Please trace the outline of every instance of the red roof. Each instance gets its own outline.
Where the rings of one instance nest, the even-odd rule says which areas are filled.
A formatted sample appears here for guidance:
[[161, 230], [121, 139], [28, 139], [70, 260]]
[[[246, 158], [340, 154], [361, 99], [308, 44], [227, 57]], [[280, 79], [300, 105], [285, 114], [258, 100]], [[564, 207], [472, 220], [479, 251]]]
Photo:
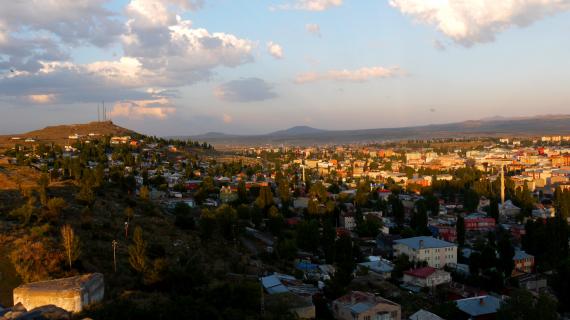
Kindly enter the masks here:
[[432, 267], [422, 267], [424, 268], [419, 268], [406, 271], [404, 273], [411, 276], [419, 278], [426, 278], [428, 277], [436, 271], [436, 269]]

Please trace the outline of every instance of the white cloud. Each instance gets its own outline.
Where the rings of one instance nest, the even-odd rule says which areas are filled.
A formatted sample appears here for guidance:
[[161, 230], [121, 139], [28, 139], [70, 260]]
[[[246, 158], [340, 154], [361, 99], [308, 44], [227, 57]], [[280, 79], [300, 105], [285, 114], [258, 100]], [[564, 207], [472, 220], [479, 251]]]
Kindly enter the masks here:
[[[79, 45], [93, 43], [102, 30], [95, 28], [102, 23], [114, 24], [113, 14], [103, 7], [107, 0], [18, 0], [9, 2], [9, 8], [17, 9], [15, 13], [6, 14], [5, 6], [0, 12], [0, 96], [44, 103], [49, 95], [49, 102], [66, 103], [104, 101], [111, 102], [122, 101], [145, 101], [163, 97], [166, 92], [171, 97], [176, 88], [209, 78], [217, 67], [235, 67], [253, 61], [254, 42], [221, 32], [212, 33], [205, 29], [193, 27], [192, 22], [181, 18], [184, 11], [200, 9], [203, 0], [131, 0], [125, 9], [126, 21], [120, 25], [120, 38], [110, 31], [105, 36], [112, 37], [114, 42], [121, 45], [124, 56], [112, 61], [97, 61], [85, 64], [74, 63], [68, 53], [61, 50], [70, 36], [69, 43]], [[53, 34], [45, 36], [44, 33], [32, 34], [32, 38], [20, 39], [20, 28], [49, 31], [53, 30]], [[56, 25], [61, 24], [73, 30], [76, 23], [84, 23], [72, 34]], [[166, 114], [144, 108], [130, 113]], [[39, 13], [44, 14], [53, 13], [53, 17], [38, 17]], [[46, 13], [37, 9], [46, 7]], [[131, 110], [122, 105], [123, 110]], [[85, 32], [80, 28], [89, 28]], [[148, 89], [153, 87], [154, 93]]]
[[435, 25], [438, 30], [455, 41], [465, 46], [470, 46], [474, 44], [493, 41], [497, 34], [512, 26], [525, 27], [542, 18], [570, 9], [570, 1], [566, 0], [451, 0], [444, 1], [433, 0], [390, 0], [390, 5], [398, 9], [403, 13], [413, 17], [419, 22]]
[[341, 6], [344, 0], [296, 0], [295, 2], [286, 4], [280, 5], [276, 7], [273, 7], [273, 9], [284, 10], [295, 10], [318, 11], [323, 11], [333, 7]]
[[331, 70], [325, 73], [321, 73], [311, 72], [300, 74], [295, 80], [296, 83], [300, 84], [325, 80], [356, 82], [362, 82], [374, 79], [383, 78], [391, 78], [399, 76], [403, 74], [399, 67], [391, 67], [387, 68], [381, 67], [366, 67], [354, 70]]
[[267, 43], [267, 47], [268, 53], [272, 56], [277, 59], [283, 59], [284, 55], [283, 56], [283, 51], [282, 47], [278, 44], [271, 41]]
[[221, 100], [231, 102], [238, 102], [242, 103], [247, 102], [256, 102], [275, 98], [277, 95], [273, 90], [273, 86], [261, 79], [257, 78], [245, 78], [243, 79], [235, 80], [224, 83], [217, 87], [214, 91], [214, 95]]
[[53, 94], [30, 94], [32, 95], [28, 95], [28, 99], [33, 103], [40, 104], [46, 104], [54, 101], [55, 99], [55, 95]]
[[306, 24], [305, 27], [306, 31], [310, 33], [311, 34], [315, 35], [319, 37], [321, 36], [321, 32], [320, 25], [318, 24]]
[[123, 101], [115, 103], [111, 111], [111, 117], [136, 118], [149, 118], [164, 119], [175, 112], [175, 108], [171, 106], [170, 101], [166, 98], [157, 98], [159, 99], [143, 100]]
[[2, 10], [0, 10], [0, 25], [7, 26], [11, 32], [28, 31], [47, 31], [64, 42], [77, 45], [78, 44], [87, 43], [99, 46], [104, 46], [113, 42], [122, 30], [121, 23], [115, 18], [116, 14], [105, 8], [106, 0], [19, 0], [15, 1], [2, 1]]
[[162, 79], [156, 83], [165, 86], [176, 86], [190, 84], [209, 77], [213, 69], [220, 66], [235, 67], [253, 61], [252, 52], [255, 46], [254, 42], [225, 33], [210, 33], [207, 29], [193, 28], [191, 21], [183, 19], [169, 8], [165, 3], [154, 0], [133, 0], [129, 6], [127, 13], [130, 18], [127, 22], [127, 31], [123, 36], [123, 46], [126, 56], [137, 58], [144, 68], [160, 74]]
[[222, 115], [222, 119], [224, 123], [228, 124], [233, 122], [233, 117], [230, 115], [226, 113], [225, 113], [223, 114]]

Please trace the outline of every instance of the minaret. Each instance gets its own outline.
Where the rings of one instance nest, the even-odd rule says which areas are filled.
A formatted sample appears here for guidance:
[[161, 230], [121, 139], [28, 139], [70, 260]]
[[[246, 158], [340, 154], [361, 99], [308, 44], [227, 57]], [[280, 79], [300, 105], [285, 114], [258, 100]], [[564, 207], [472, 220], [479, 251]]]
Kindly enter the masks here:
[[305, 169], [305, 165], [303, 163], [302, 168], [302, 179], [303, 183], [306, 183]]

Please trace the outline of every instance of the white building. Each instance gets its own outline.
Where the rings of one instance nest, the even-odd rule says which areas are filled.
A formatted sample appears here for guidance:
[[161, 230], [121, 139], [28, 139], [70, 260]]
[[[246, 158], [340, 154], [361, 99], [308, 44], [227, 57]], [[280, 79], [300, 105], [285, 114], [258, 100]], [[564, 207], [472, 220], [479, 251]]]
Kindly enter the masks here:
[[405, 271], [404, 274], [403, 281], [409, 284], [420, 287], [434, 287], [443, 284], [451, 282], [451, 276], [449, 272], [448, 272], [430, 267], [424, 267]]
[[435, 268], [441, 268], [450, 263], [457, 264], [457, 245], [449, 242], [426, 236], [420, 236], [422, 237], [417, 237], [395, 240], [393, 247], [395, 257], [405, 253], [413, 261], [426, 261], [429, 266]]

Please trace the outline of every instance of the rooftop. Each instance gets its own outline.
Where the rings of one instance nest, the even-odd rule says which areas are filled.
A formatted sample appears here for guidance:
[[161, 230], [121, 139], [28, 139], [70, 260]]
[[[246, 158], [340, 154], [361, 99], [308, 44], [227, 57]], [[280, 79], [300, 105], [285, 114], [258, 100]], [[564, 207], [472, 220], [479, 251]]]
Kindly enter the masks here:
[[501, 305], [501, 300], [493, 296], [485, 295], [487, 296], [481, 296], [463, 299], [456, 301], [457, 307], [462, 311], [471, 316], [478, 316], [496, 313]]
[[456, 247], [456, 245], [452, 243], [427, 236], [421, 236], [419, 237], [408, 238], [396, 240], [395, 239], [394, 243], [401, 244], [405, 245], [415, 250], [419, 249], [432, 248], [437, 248]]
[[433, 274], [438, 269], [436, 269], [432, 267], [425, 267], [421, 268], [418, 268], [410, 270], [404, 272], [405, 274], [413, 276], [419, 278], [426, 278]]

